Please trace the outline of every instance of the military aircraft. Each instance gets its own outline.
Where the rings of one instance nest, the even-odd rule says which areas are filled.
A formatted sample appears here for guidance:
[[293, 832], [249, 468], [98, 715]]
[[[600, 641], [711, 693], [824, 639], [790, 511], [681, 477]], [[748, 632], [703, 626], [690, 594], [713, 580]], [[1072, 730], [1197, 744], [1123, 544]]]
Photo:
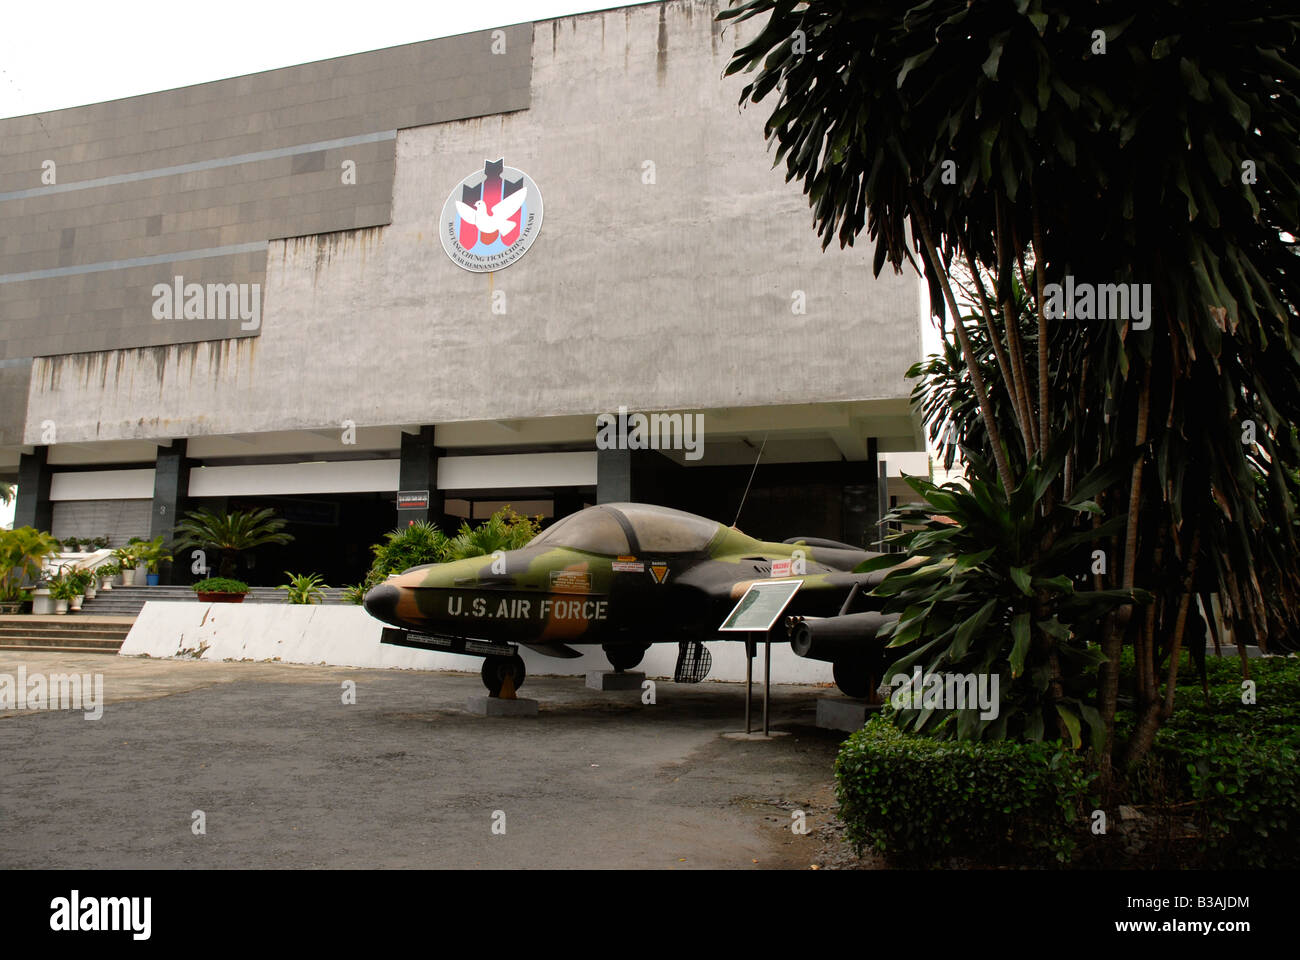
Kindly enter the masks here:
[[523, 548], [450, 562], [413, 567], [372, 588], [364, 597], [365, 610], [394, 629], [385, 629], [383, 642], [484, 657], [482, 679], [491, 696], [498, 696], [508, 680], [513, 690], [524, 683], [525, 669], [515, 644], [561, 659], [582, 656], [571, 645], [600, 644], [616, 671], [635, 668], [652, 642], [673, 642], [688, 645], [738, 636], [717, 632], [723, 620], [753, 582], [775, 578], [802, 581], [770, 639], [789, 640], [796, 655], [833, 663], [837, 686], [851, 697], [872, 697], [880, 673], [881, 643], [872, 641], [881, 625], [891, 619], [869, 609], [877, 601], [865, 595], [886, 572], [854, 573], [856, 567], [879, 554], [830, 540], [797, 537], [782, 543], [762, 542], [724, 524], [672, 508], [640, 503], [611, 503], [590, 507], [557, 521]]

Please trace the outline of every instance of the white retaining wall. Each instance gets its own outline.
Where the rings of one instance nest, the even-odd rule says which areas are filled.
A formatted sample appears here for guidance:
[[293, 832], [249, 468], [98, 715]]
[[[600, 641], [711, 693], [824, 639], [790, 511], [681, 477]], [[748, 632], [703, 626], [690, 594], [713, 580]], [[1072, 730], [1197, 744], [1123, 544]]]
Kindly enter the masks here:
[[[207, 660], [249, 660], [370, 667], [479, 672], [480, 658], [380, 644], [383, 624], [369, 616], [361, 607], [346, 605], [239, 604], [147, 601], [119, 652], [121, 656], [192, 657]], [[772, 676], [777, 683], [819, 683], [832, 681], [830, 664], [796, 658], [786, 643], [772, 646]], [[530, 675], [582, 675], [591, 670], [610, 669], [600, 647], [578, 647], [585, 652], [580, 659], [566, 660], [543, 656], [525, 648], [520, 649]], [[744, 645], [733, 640], [707, 643], [714, 661], [709, 680], [744, 681], [745, 672]], [[676, 643], [653, 645], [638, 668], [652, 678], [672, 678], [678, 650]], [[762, 678], [762, 649], [754, 664], [755, 680]]]

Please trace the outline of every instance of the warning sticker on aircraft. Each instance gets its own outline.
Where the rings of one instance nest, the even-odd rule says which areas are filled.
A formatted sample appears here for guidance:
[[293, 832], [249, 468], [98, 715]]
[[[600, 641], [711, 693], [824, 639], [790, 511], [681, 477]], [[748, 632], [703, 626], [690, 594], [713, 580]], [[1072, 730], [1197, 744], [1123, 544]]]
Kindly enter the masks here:
[[552, 590], [559, 592], [586, 593], [591, 592], [591, 579], [589, 573], [569, 570], [552, 570], [550, 574], [550, 582]]
[[662, 584], [667, 580], [669, 570], [666, 562], [652, 562], [650, 565], [650, 572], [656, 583]]
[[631, 572], [640, 573], [645, 571], [645, 566], [644, 562], [621, 559], [610, 563], [612, 568], [615, 572]]

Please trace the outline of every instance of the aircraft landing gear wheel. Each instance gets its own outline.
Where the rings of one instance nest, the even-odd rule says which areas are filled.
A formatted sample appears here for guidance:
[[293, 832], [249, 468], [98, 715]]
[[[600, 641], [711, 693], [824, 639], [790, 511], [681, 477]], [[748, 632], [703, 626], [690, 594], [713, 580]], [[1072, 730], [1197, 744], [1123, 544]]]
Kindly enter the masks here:
[[836, 685], [847, 696], [855, 699], [874, 700], [876, 681], [868, 664], [853, 660], [842, 660], [833, 662], [833, 674]]
[[648, 647], [634, 644], [609, 644], [602, 647], [604, 652], [612, 667], [620, 673], [635, 667], [641, 662]]
[[481, 677], [490, 697], [499, 697], [506, 678], [511, 677], [515, 691], [525, 683], [526, 672], [523, 660], [519, 655], [507, 656], [489, 656], [484, 658], [481, 670]]

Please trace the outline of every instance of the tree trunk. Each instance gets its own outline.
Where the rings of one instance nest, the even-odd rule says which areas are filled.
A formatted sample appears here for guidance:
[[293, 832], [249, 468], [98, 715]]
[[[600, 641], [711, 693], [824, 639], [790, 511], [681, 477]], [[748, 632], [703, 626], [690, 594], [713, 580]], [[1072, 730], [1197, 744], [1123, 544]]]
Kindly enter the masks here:
[[926, 261], [941, 284], [947, 305], [953, 316], [954, 327], [978, 401], [1001, 481], [1008, 495], [1014, 490], [1015, 486], [1003, 447], [999, 429], [990, 404], [982, 374], [963, 323], [945, 271], [941, 267], [939, 252], [933, 243], [928, 223], [915, 194], [911, 196], [912, 216], [921, 233]]

